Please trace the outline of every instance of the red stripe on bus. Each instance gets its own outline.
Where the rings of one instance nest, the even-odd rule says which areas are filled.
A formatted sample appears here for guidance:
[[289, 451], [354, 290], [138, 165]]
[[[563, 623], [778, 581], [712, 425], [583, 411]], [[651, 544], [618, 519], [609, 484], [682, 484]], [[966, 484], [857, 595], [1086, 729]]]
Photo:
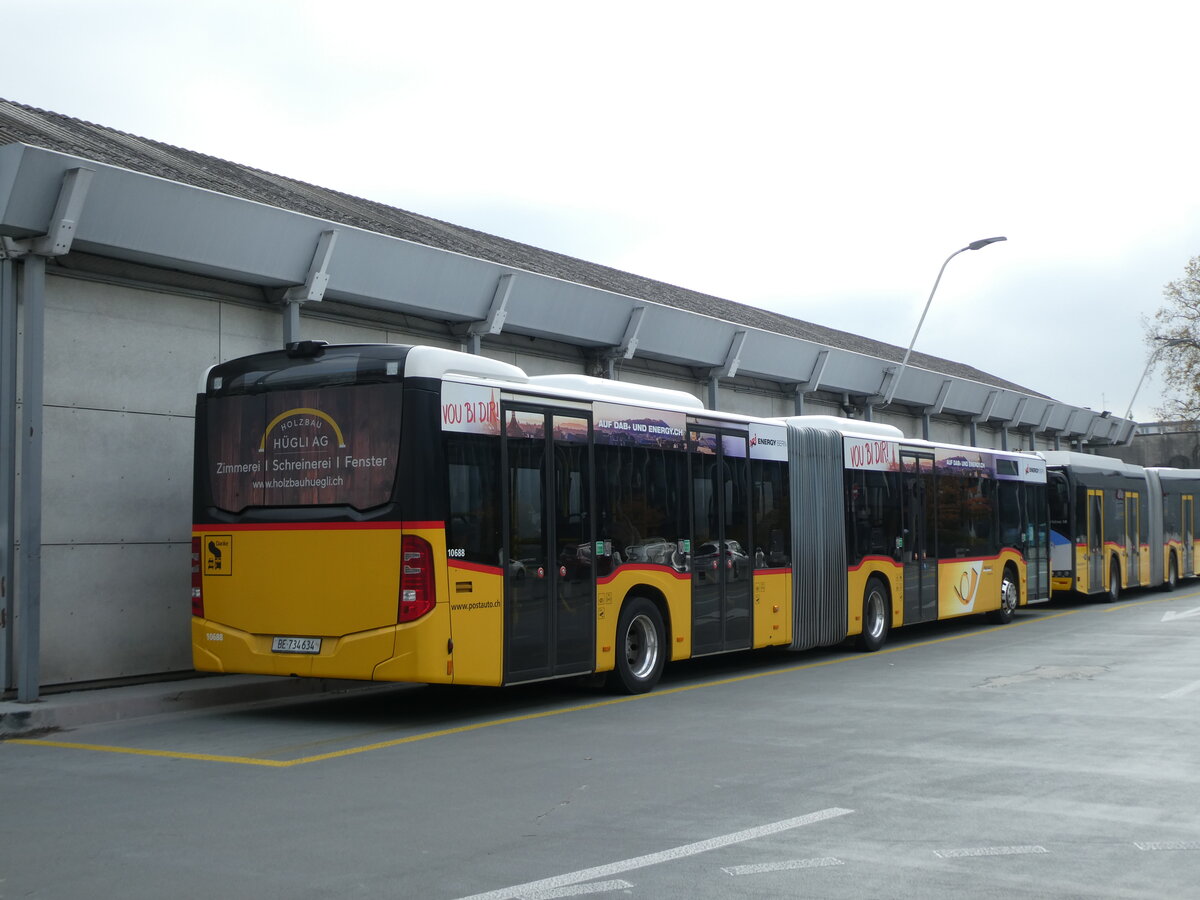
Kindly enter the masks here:
[[202, 525], [193, 525], [193, 531], [213, 534], [227, 532], [271, 531], [364, 530], [401, 530], [407, 523], [393, 522], [341, 522], [327, 523], [307, 522], [305, 523], [249, 523], [229, 524], [213, 523]]
[[858, 564], [848, 567], [849, 572], [857, 571], [864, 567], [867, 563], [882, 562], [897, 567], [903, 565], [890, 557], [884, 556], [865, 556]]
[[370, 521], [368, 522], [325, 522], [253, 523], [222, 524], [214, 523], [202, 525], [193, 524], [193, 531], [202, 531], [206, 533], [214, 533], [234, 531], [285, 531], [308, 530], [442, 530], [445, 523], [437, 521]]
[[597, 584], [607, 584], [614, 580], [618, 575], [627, 572], [645, 571], [668, 574], [677, 579], [685, 581], [690, 580], [691, 576], [688, 572], [681, 573], [668, 566], [638, 563], [624, 564], [614, 572], [597, 579]]
[[793, 570], [790, 568], [773, 568], [765, 569], [756, 569], [753, 573], [755, 577], [767, 575], [778, 575], [791, 574]]

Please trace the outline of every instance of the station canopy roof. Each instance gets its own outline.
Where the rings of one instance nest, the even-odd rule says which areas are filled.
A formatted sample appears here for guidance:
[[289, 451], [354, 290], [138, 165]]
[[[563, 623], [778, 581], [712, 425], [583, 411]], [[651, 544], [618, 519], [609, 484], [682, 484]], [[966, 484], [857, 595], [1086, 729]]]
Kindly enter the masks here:
[[[23, 238], [47, 232], [65, 172], [82, 166], [94, 172], [72, 251], [280, 290], [306, 283], [324, 232], [337, 231], [323, 299], [404, 314], [486, 334], [500, 332], [550, 338], [600, 353], [660, 360], [724, 377], [743, 376], [779, 383], [783, 389], [850, 396], [860, 403], [879, 403], [905, 352], [900, 347], [633, 274], [62, 115], [0, 99], [0, 236]], [[914, 414], [930, 411], [1100, 444], [1122, 443], [1133, 423], [1066, 404], [963, 363], [913, 352], [892, 402]]]

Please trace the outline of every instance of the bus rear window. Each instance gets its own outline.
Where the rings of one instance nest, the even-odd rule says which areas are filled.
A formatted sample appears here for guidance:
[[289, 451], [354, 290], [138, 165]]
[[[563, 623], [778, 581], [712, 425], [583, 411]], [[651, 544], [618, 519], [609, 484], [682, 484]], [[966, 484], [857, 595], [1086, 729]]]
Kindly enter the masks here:
[[402, 380], [405, 360], [410, 347], [406, 345], [340, 345], [336, 346], [310, 346], [306, 352], [272, 351], [230, 361], [215, 367], [210, 371], [206, 386], [208, 396], [226, 396], [292, 389], [374, 383], [396, 382]]
[[402, 386], [399, 382], [290, 390], [209, 398], [206, 405], [207, 423], [208, 482], [211, 487], [211, 505], [234, 514], [250, 507], [285, 507], [344, 504], [363, 511], [390, 501], [395, 480], [399, 447]]

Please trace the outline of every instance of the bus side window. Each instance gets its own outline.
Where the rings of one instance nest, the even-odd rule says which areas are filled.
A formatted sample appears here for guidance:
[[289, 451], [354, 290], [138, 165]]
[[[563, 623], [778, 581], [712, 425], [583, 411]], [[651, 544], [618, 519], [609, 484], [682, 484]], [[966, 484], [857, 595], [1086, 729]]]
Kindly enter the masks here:
[[447, 549], [462, 552], [461, 559], [494, 567], [500, 564], [502, 536], [499, 502], [500, 491], [499, 450], [496, 437], [454, 433], [446, 435], [446, 455], [449, 495], [449, 520], [447, 524]]
[[755, 568], [786, 568], [791, 566], [789, 532], [790, 524], [787, 466], [785, 462], [758, 460], [752, 460], [752, 508], [753, 512], [752, 535], [755, 545]]

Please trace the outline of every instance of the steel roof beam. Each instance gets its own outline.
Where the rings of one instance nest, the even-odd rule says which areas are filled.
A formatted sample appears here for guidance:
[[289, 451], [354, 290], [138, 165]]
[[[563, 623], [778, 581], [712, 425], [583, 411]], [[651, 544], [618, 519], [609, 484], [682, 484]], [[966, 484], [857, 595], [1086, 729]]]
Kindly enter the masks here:
[[723, 364], [710, 370], [708, 382], [709, 409], [715, 410], [719, 408], [718, 399], [718, 391], [720, 378], [733, 378], [740, 366], [741, 360], [741, 353], [745, 343], [748, 332], [743, 329], [735, 332], [731, 341]]
[[646, 306], [635, 306], [630, 312], [621, 341], [602, 357], [606, 361], [607, 377], [612, 380], [616, 380], [616, 371], [615, 364], [618, 359], [626, 360], [630, 359], [635, 355], [639, 341], [639, 334], [646, 311]]
[[337, 240], [338, 230], [332, 229], [321, 232], [317, 242], [311, 263], [303, 284], [288, 288], [283, 295], [285, 306], [284, 329], [284, 345], [300, 341], [299, 324], [300, 307], [307, 302], [320, 302], [323, 298], [330, 279], [329, 264]]
[[508, 317], [508, 307], [516, 277], [514, 273], [506, 273], [499, 276], [496, 283], [489, 309], [484, 319], [473, 322], [468, 325], [465, 332], [468, 340], [469, 352], [478, 355], [481, 351], [481, 337], [500, 334]]

